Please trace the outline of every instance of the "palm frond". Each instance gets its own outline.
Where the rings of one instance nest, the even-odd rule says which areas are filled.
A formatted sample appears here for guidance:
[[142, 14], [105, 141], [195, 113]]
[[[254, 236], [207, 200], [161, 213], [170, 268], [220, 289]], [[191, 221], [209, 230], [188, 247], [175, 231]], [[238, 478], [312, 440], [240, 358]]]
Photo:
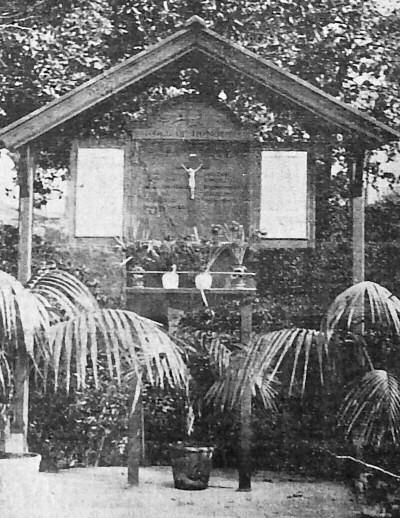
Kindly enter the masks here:
[[[220, 407], [221, 411], [227, 408], [233, 409], [233, 407], [240, 404], [240, 397], [239, 395], [241, 383], [240, 381], [243, 376], [243, 366], [246, 356], [246, 351], [242, 349], [230, 354], [229, 363], [219, 377], [213, 383], [207, 392], [205, 398], [206, 403]], [[275, 387], [277, 383], [270, 377], [270, 373], [261, 372], [257, 375], [252, 377], [247, 380], [253, 396], [258, 392], [260, 395], [265, 408], [275, 410], [275, 405], [274, 401], [277, 394]]]
[[260, 337], [249, 345], [231, 356], [229, 364], [207, 393], [207, 401], [217, 403], [223, 408], [227, 406], [232, 407], [239, 404], [246, 388], [250, 386], [253, 395], [260, 393], [265, 408], [274, 408], [274, 400], [276, 393], [276, 376], [283, 362], [289, 353], [293, 353], [291, 381], [288, 393], [292, 392], [296, 374], [298, 370], [300, 357], [303, 357], [302, 382], [302, 391], [305, 390], [311, 351], [315, 350], [320, 368], [321, 383], [323, 380], [322, 359], [324, 352], [324, 336], [320, 331], [295, 328], [270, 332]]
[[49, 323], [48, 314], [40, 298], [36, 298], [33, 294], [26, 290], [22, 284], [10, 275], [4, 272], [0, 271], [0, 343], [5, 347], [10, 344], [15, 348], [24, 347], [27, 353], [33, 358], [35, 357], [35, 345], [44, 357], [48, 357], [49, 352], [44, 338], [49, 329]]
[[232, 353], [228, 348], [221, 340], [219, 336], [215, 333], [213, 333], [213, 337], [206, 346], [209, 357], [213, 363], [217, 368], [220, 375], [224, 375], [224, 374], [229, 366]]
[[196, 339], [203, 349], [207, 353], [210, 365], [217, 371], [217, 375], [223, 376], [228, 368], [229, 368], [232, 351], [227, 347], [223, 341], [225, 335], [214, 332], [196, 331], [195, 334]]
[[214, 406], [218, 406], [223, 410], [228, 407], [231, 408], [237, 403], [236, 394], [240, 370], [240, 366], [244, 360], [244, 351], [240, 351], [237, 353], [230, 356], [229, 364], [225, 366], [219, 377], [218, 376], [215, 380], [205, 395], [205, 402], [208, 404], [213, 404]]
[[[76, 375], [78, 387], [85, 387], [87, 359], [89, 354], [92, 359], [94, 378], [96, 385], [98, 377], [97, 368], [97, 358], [100, 347], [104, 347], [108, 360], [109, 374], [116, 377], [120, 382], [123, 374], [128, 373], [128, 377], [146, 375], [151, 383], [163, 386], [166, 382], [171, 385], [183, 386], [186, 382], [186, 366], [179, 348], [160, 328], [155, 322], [128, 311], [109, 309], [105, 309], [94, 312], [83, 312], [76, 317], [53, 325], [51, 329], [50, 346], [52, 353], [52, 362], [57, 384], [62, 372], [65, 374], [66, 385], [68, 390], [72, 372]], [[77, 361], [71, 363], [72, 354]]]
[[99, 307], [96, 300], [88, 288], [78, 279], [67, 272], [58, 270], [53, 270], [37, 275], [31, 279], [28, 287], [31, 293], [41, 297], [42, 301], [46, 304], [47, 311], [54, 317], [61, 314], [64, 317], [71, 318], [77, 315], [82, 311], [97, 311]]
[[291, 380], [289, 388], [289, 393], [293, 392], [292, 391], [299, 364], [300, 357], [303, 356], [302, 389], [304, 391], [307, 379], [309, 360], [312, 348], [316, 350], [319, 360], [321, 380], [323, 381], [322, 360], [324, 341], [324, 336], [320, 331], [297, 328], [269, 332], [263, 335], [253, 342], [248, 349], [240, 382], [239, 393], [242, 394], [247, 379], [254, 379], [263, 378], [266, 374], [273, 380], [289, 353], [293, 353], [293, 358], [291, 366]]
[[0, 351], [0, 392], [6, 393], [8, 387], [10, 386], [12, 377], [10, 368], [7, 357], [4, 351]]
[[379, 325], [387, 327], [392, 330], [398, 335], [400, 335], [400, 301], [390, 291], [376, 283], [369, 281], [365, 281], [352, 286], [337, 296], [329, 308], [327, 314], [325, 326], [325, 330], [329, 340], [337, 328], [341, 327], [348, 330], [352, 330], [361, 326], [374, 326]]
[[339, 422], [345, 426], [346, 436], [354, 432], [366, 442], [379, 442], [385, 432], [389, 432], [394, 443], [398, 443], [400, 436], [400, 390], [399, 383], [396, 377], [383, 370], [372, 370], [354, 384], [346, 396], [339, 415]]

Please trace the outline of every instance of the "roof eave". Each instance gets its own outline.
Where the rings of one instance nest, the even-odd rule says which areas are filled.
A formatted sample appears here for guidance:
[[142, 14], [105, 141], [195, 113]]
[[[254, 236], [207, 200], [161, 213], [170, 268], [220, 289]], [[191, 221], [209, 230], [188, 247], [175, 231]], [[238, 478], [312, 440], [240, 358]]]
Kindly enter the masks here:
[[154, 73], [191, 52], [195, 43], [195, 33], [187, 28], [182, 30], [115, 66], [89, 80], [67, 93], [5, 127], [0, 130], [0, 138], [9, 148], [18, 148], [42, 135], [57, 126], [103, 101], [118, 92]]
[[199, 52], [224, 66], [227, 66], [320, 118], [349, 133], [366, 148], [373, 148], [389, 142], [400, 140], [400, 132], [355, 109], [250, 51], [208, 29], [203, 19], [196, 16], [187, 21], [185, 28], [90, 80], [66, 94], [0, 130], [0, 139], [4, 141], [8, 147], [17, 148], [35, 139], [57, 126], [108, 98], [118, 92], [136, 83], [194, 51]]

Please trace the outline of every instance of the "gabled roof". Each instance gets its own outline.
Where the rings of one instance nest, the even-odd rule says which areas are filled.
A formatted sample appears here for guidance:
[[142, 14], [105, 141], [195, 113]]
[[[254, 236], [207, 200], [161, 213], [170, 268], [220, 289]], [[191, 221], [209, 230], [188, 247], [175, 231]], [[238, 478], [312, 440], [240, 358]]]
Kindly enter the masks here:
[[[50, 130], [129, 86], [134, 84], [188, 55], [194, 52], [197, 56], [208, 58], [244, 75], [256, 83], [292, 102], [342, 130], [351, 132], [357, 139], [365, 142], [366, 147], [376, 147], [386, 142], [400, 139], [399, 132], [327, 94], [318, 88], [251, 52], [206, 28], [205, 21], [195, 15], [186, 23], [185, 28], [88, 81], [66, 94], [0, 130], [0, 138], [11, 148], [16, 148], [31, 141]], [[204, 59], [206, 67], [208, 59]]]

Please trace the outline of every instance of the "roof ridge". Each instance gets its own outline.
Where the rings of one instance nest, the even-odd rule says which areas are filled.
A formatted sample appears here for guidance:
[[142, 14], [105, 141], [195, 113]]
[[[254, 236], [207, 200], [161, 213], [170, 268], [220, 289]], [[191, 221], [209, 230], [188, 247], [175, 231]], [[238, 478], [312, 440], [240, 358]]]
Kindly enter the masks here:
[[201, 17], [197, 15], [192, 15], [184, 24], [184, 26], [189, 27], [194, 26], [198, 26], [207, 27], [206, 21]]

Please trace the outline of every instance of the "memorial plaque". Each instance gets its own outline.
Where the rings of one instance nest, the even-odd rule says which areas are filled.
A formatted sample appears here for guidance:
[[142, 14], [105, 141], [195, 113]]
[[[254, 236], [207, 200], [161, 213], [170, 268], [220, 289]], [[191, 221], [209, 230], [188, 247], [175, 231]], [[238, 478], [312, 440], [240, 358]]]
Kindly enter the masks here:
[[307, 186], [307, 153], [303, 151], [262, 151], [261, 193], [260, 230], [265, 233], [268, 239], [307, 239], [307, 209], [308, 205]]
[[109, 237], [122, 235], [123, 209], [124, 149], [91, 147], [89, 148], [77, 148], [76, 176], [75, 213], [75, 237]]
[[[136, 192], [136, 220], [140, 221], [140, 227], [154, 238], [162, 238], [166, 235], [186, 235], [193, 232], [193, 226], [197, 227], [200, 235], [208, 235], [212, 224], [229, 222], [234, 219], [243, 221], [246, 226], [248, 219], [248, 208], [243, 193], [248, 191], [247, 166], [249, 143], [253, 137], [251, 132], [242, 128], [238, 121], [225, 109], [220, 109], [200, 101], [184, 98], [165, 104], [150, 118], [145, 127], [132, 128], [133, 147], [137, 148], [140, 141], [140, 154], [139, 161], [143, 168], [132, 167], [131, 189]], [[140, 176], [144, 172], [147, 188], [140, 189]]]
[[146, 236], [152, 239], [162, 239], [167, 236], [192, 235], [194, 225], [201, 236], [209, 236], [211, 225], [229, 223], [234, 220], [242, 223], [247, 231], [262, 231], [262, 242], [267, 246], [307, 246], [313, 239], [314, 204], [306, 151], [262, 150], [260, 145], [254, 142], [252, 132], [244, 128], [227, 108], [208, 104], [202, 100], [185, 97], [164, 103], [149, 119], [145, 125], [131, 127], [131, 140], [113, 147], [94, 141], [87, 145], [81, 143], [76, 155], [75, 216], [75, 236], [80, 237], [109, 237], [123, 234], [131, 238]]

